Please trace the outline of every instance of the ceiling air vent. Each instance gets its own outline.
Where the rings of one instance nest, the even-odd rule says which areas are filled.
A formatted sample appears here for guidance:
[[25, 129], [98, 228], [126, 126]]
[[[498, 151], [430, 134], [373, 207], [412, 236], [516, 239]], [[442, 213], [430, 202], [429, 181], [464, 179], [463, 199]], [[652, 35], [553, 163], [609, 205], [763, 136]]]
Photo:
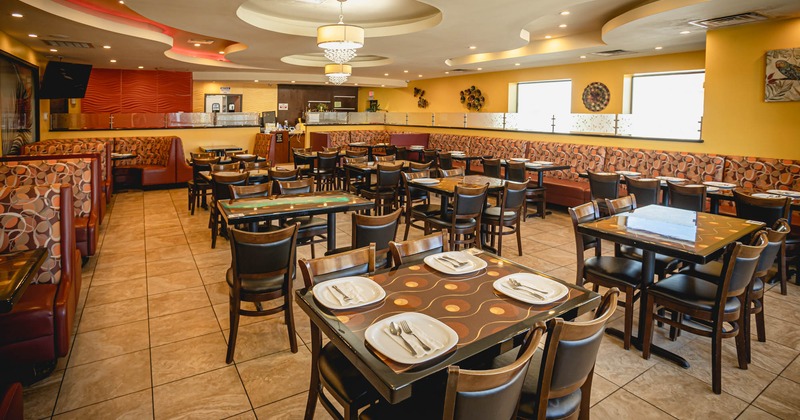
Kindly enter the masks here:
[[449, 70], [452, 72], [471, 72], [475, 70], [471, 69], [458, 68], [458, 69]]
[[603, 57], [616, 56], [634, 54], [636, 53], [634, 51], [630, 51], [617, 49], [618, 50], [611, 50], [596, 52], [591, 53], [592, 55], [603, 56]]
[[691, 21], [689, 23], [693, 25], [705, 28], [716, 28], [732, 26], [756, 22], [766, 20], [769, 18], [768, 17], [757, 12], [749, 12], [745, 13], [708, 19]]
[[210, 45], [214, 43], [214, 40], [200, 39], [191, 39], [187, 40], [187, 43], [194, 44]]
[[52, 47], [77, 48], [94, 48], [93, 44], [86, 42], [72, 41], [52, 40], [48, 40], [44, 39], [43, 42], [47, 45]]

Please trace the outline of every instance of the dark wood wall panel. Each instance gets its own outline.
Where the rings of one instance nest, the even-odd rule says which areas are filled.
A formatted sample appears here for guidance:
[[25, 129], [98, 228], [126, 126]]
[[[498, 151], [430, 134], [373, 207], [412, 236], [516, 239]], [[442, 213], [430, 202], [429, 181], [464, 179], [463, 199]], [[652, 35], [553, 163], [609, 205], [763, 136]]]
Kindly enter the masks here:
[[192, 112], [192, 74], [188, 72], [175, 72], [132, 70], [92, 69], [86, 95], [82, 101], [82, 113], [97, 113], [101, 112], [120, 113], [145, 112], [150, 113]]
[[293, 125], [296, 124], [299, 117], [303, 117], [308, 101], [315, 100], [329, 101], [329, 111], [333, 111], [334, 96], [352, 96], [357, 97], [358, 93], [358, 88], [354, 86], [350, 87], [344, 86], [327, 86], [305, 85], [278, 85], [278, 104], [287, 103], [289, 110], [277, 110], [277, 119], [281, 124], [287, 120]]

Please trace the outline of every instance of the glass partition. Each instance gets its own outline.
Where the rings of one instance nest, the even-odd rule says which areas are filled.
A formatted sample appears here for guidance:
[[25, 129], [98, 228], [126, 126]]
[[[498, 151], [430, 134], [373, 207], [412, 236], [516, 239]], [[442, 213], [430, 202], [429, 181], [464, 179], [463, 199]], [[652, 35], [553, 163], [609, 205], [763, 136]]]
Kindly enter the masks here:
[[433, 117], [433, 125], [439, 127], [467, 127], [466, 122], [466, 117], [464, 113], [436, 113]]
[[[252, 126], [256, 127], [260, 125], [259, 113], [191, 113], [180, 112], [176, 113], [117, 113], [65, 114], [56, 113], [51, 115], [50, 126], [51, 131], [88, 130], [123, 129], [149, 129], [172, 128], [209, 127], [237, 127]], [[341, 113], [344, 120], [332, 120], [336, 123], [346, 123], [347, 113]]]
[[407, 113], [406, 116], [407, 121], [407, 125], [428, 126], [433, 126], [433, 113]]
[[466, 127], [495, 129], [505, 129], [505, 113], [466, 113]]

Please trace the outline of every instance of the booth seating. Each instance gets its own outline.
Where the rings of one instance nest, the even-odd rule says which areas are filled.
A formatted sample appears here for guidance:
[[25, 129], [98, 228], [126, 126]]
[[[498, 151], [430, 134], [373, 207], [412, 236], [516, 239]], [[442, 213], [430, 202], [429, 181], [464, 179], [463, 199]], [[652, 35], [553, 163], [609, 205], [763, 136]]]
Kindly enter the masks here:
[[346, 149], [350, 143], [361, 142], [370, 145], [382, 143], [391, 144], [397, 146], [402, 146], [421, 145], [427, 148], [429, 135], [426, 133], [412, 133], [390, 132], [383, 130], [352, 130], [350, 131], [314, 132], [310, 133], [310, 145], [313, 151], [320, 151], [327, 147], [329, 148], [338, 147], [342, 149]]
[[137, 168], [142, 170], [141, 183], [145, 186], [185, 183], [192, 178], [192, 168], [186, 163], [181, 138], [173, 136], [163, 137], [138, 137], [114, 138], [114, 152], [125, 154], [135, 154], [134, 158], [115, 161], [115, 166], [123, 168]]
[[72, 201], [74, 205], [74, 220], [71, 224], [75, 230], [75, 239], [82, 256], [86, 257], [94, 255], [98, 249], [99, 226], [101, 221], [100, 212], [101, 205], [100, 158], [98, 154], [81, 154], [77, 155], [16, 156], [0, 158], [0, 181], [4, 187], [14, 188], [22, 186], [45, 185], [57, 183], [70, 185], [72, 189]]
[[[69, 350], [81, 278], [80, 254], [76, 248], [73, 221], [73, 193], [69, 185], [53, 184], [49, 185], [23, 186], [16, 188], [5, 186], [0, 187], [0, 217], [5, 229], [0, 231], [0, 252], [8, 252], [38, 248], [47, 248], [48, 255], [33, 281], [10, 312], [0, 314], [0, 381], [18, 380], [17, 376], [31, 367], [46, 364], [54, 368], [56, 358], [66, 356]], [[20, 231], [30, 229], [30, 234], [20, 236]]]
[[0, 383], [0, 419], [16, 420], [24, 418], [23, 411], [23, 392], [21, 384], [18, 382], [14, 382], [6, 384]]

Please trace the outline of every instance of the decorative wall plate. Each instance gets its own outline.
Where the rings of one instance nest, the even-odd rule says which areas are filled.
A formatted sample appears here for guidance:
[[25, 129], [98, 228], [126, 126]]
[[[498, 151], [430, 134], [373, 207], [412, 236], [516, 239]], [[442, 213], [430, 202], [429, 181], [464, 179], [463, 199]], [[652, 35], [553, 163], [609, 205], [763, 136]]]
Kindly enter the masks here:
[[589, 110], [595, 112], [602, 111], [608, 105], [610, 98], [610, 92], [607, 86], [600, 82], [592, 82], [583, 90], [582, 100], [585, 107]]

